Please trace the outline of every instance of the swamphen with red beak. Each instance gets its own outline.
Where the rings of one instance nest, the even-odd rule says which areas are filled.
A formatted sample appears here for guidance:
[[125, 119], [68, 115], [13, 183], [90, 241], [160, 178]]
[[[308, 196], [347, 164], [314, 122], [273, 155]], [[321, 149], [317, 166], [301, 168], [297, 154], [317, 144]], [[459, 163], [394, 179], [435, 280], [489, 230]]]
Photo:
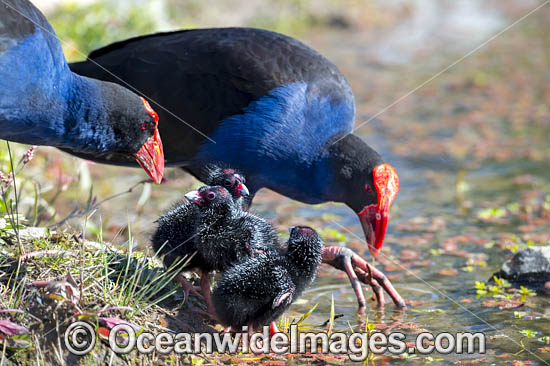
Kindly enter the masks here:
[[314, 230], [308, 227], [292, 227], [290, 231], [286, 253], [283, 255], [273, 251], [257, 255], [237, 264], [226, 272], [218, 282], [212, 294], [212, 299], [216, 313], [222, 324], [238, 331], [243, 326], [248, 325], [250, 330], [263, 325], [271, 323], [271, 332], [278, 332], [274, 321], [281, 316], [300, 295], [315, 279], [318, 266], [321, 262], [322, 240]]
[[[202, 275], [203, 289], [207, 286], [209, 291], [209, 280], [208, 275], [212, 268], [205, 267], [205, 261], [197, 250], [195, 243], [197, 220], [200, 213], [198, 206], [188, 201], [176, 205], [157, 220], [158, 224], [152, 238], [152, 247], [158, 255], [163, 256], [164, 265], [169, 268], [179, 261], [178, 266], [178, 271], [189, 271], [197, 268], [203, 271]], [[215, 186], [222, 186], [227, 190], [238, 207], [242, 207], [244, 198], [248, 196], [248, 191], [244, 183], [244, 177], [233, 169], [209, 164], [204, 167], [203, 173], [207, 176], [206, 183]], [[196, 292], [194, 288], [180, 273], [175, 278], [184, 288], [185, 300], [191, 291]]]
[[[387, 227], [390, 207], [398, 191], [399, 181], [397, 173], [380, 155], [352, 133], [355, 111], [354, 96], [349, 84], [334, 64], [312, 49], [297, 40], [277, 33], [252, 28], [219, 28], [190, 30], [149, 35], [118, 42], [91, 53], [87, 61], [71, 64], [72, 70], [82, 75], [117, 82], [119, 78], [133, 85], [159, 103], [155, 105], [163, 121], [160, 128], [164, 137], [166, 161], [170, 166], [180, 166], [202, 180], [201, 167], [210, 162], [221, 161], [242, 171], [247, 178], [247, 185], [251, 193], [249, 202], [259, 189], [265, 187], [299, 201], [312, 204], [332, 201], [345, 203], [358, 215], [370, 251], [375, 257], [381, 249]], [[359, 280], [372, 285], [381, 304], [384, 300], [378, 284], [388, 292], [397, 306], [405, 306], [403, 300], [382, 273], [355, 254], [351, 255], [343, 248], [325, 248], [323, 261], [345, 270], [352, 281], [362, 311], [366, 307]]]
[[158, 130], [158, 116], [145, 99], [116, 84], [84, 77], [71, 72], [66, 62], [59, 42], [54, 31], [42, 13], [27, 0], [1, 0], [0, 5], [0, 138], [27, 144], [53, 146], [103, 159], [107, 162], [115, 162], [120, 159], [138, 162], [157, 184], [161, 181], [164, 169], [163, 147]]

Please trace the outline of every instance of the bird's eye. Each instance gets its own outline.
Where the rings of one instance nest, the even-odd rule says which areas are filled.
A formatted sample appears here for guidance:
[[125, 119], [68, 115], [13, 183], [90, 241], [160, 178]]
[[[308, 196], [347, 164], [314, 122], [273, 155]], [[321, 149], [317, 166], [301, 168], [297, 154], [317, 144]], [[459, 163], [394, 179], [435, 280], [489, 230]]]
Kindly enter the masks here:
[[208, 200], [213, 200], [216, 196], [217, 195], [213, 192], [208, 192], [207, 197]]
[[232, 184], [231, 180], [227, 179], [225, 180], [224, 181], [224, 186], [227, 187], [231, 187], [232, 185]]
[[370, 185], [366, 184], [365, 187], [364, 187], [367, 193], [371, 193], [372, 191], [372, 187], [371, 189]]
[[142, 124], [141, 129], [143, 131], [147, 130], [148, 128], [149, 130], [149, 124], [150, 123], [146, 122]]

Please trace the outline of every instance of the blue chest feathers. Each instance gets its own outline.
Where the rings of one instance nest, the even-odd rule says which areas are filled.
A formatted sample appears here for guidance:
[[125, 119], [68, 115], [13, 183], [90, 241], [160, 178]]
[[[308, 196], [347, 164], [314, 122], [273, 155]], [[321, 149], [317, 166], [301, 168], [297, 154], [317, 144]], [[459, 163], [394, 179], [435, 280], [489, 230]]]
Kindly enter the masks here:
[[54, 44], [57, 40], [37, 27], [36, 31], [22, 39], [9, 43], [11, 47], [0, 55], [0, 122], [2, 138], [29, 143], [38, 144], [51, 141], [57, 141], [58, 136], [63, 130], [63, 96], [68, 93], [67, 68], [59, 44]]
[[334, 100], [328, 95], [320, 95], [309, 92], [307, 82], [295, 82], [274, 89], [267, 95], [251, 103], [242, 114], [232, 116], [223, 120], [211, 136], [215, 143], [207, 141], [195, 158], [198, 162], [220, 161], [239, 168], [251, 178], [252, 190], [256, 190], [262, 187], [270, 188], [290, 197], [310, 203], [321, 202], [330, 180], [328, 166], [325, 160], [325, 147], [327, 140], [337, 134], [350, 131], [353, 125], [354, 107], [353, 100]]

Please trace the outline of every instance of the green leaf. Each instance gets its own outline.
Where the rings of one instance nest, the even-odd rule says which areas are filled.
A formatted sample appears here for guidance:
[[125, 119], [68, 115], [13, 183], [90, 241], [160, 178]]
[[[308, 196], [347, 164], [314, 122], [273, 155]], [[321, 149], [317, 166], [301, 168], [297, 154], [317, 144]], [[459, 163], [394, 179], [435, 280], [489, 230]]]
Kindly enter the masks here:
[[477, 217], [480, 219], [496, 219], [505, 217], [507, 213], [505, 209], [499, 208], [486, 208], [488, 209], [483, 209], [479, 211], [478, 210]]
[[328, 227], [326, 227], [320, 231], [320, 236], [324, 238], [325, 239], [331, 240], [335, 240], [340, 242], [344, 242], [347, 241], [347, 238], [343, 233], [336, 229]]
[[520, 293], [524, 296], [535, 296], [536, 294], [536, 292], [529, 289], [523, 286], [520, 286]]
[[527, 337], [531, 338], [535, 338], [537, 336], [538, 332], [529, 330], [527, 329], [523, 329], [525, 330], [521, 330], [520, 333]]
[[311, 313], [315, 310], [318, 305], [319, 304], [315, 304], [312, 308], [300, 317], [300, 318], [297, 322], [297, 324], [299, 324], [303, 321], [308, 318]]

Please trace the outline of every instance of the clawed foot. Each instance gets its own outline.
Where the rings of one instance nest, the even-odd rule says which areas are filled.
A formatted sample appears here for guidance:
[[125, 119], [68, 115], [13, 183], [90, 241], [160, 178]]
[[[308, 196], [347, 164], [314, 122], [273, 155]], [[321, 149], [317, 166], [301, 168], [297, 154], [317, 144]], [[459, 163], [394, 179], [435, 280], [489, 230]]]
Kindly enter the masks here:
[[366, 309], [366, 301], [361, 286], [361, 282], [370, 285], [380, 306], [385, 304], [384, 290], [388, 293], [397, 307], [406, 308], [405, 302], [384, 274], [366, 261], [349, 248], [332, 246], [333, 247], [323, 247], [322, 256], [323, 263], [327, 263], [335, 268], [346, 272], [356, 295], [359, 307], [358, 311], [363, 313]]
[[202, 288], [195, 286], [191, 283], [180, 273], [173, 278], [183, 287], [184, 291], [184, 298], [183, 302], [185, 303], [186, 302], [188, 298], [190, 293], [194, 293], [192, 294], [199, 297], [203, 297], [203, 295], [198, 291]]
[[191, 311], [204, 315], [216, 322], [218, 322], [218, 318], [215, 311], [211, 298], [210, 279], [210, 273], [204, 271], [201, 276], [200, 285], [199, 287], [195, 286], [186, 279], [181, 273], [175, 276], [175, 280], [179, 282], [184, 289], [184, 304], [188, 298], [189, 294], [192, 293], [197, 296], [203, 298], [207, 306], [207, 311], [203, 310], [197, 307], [191, 307]]

